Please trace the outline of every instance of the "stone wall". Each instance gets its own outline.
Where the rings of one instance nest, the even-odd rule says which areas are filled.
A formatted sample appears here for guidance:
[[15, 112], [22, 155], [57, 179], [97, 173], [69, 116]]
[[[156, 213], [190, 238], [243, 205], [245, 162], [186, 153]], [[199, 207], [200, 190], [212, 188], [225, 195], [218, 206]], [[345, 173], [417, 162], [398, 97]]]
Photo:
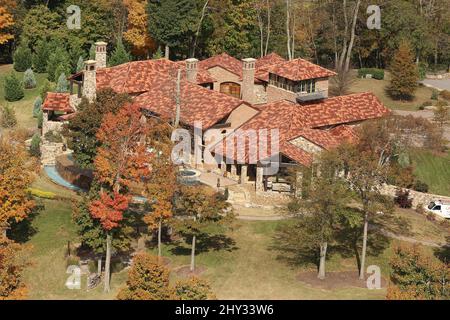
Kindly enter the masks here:
[[309, 153], [316, 154], [322, 151], [323, 149], [319, 146], [311, 142], [303, 137], [299, 137], [294, 140], [291, 141], [291, 143], [300, 148], [304, 150]]
[[74, 185], [86, 190], [90, 187], [92, 180], [93, 175], [91, 170], [84, 170], [78, 167], [72, 159], [67, 156], [69, 155], [65, 155], [56, 157], [56, 169], [61, 176], [63, 178], [67, 181]]
[[[423, 193], [408, 189], [410, 192], [410, 198], [414, 201], [412, 202], [413, 208], [416, 208], [419, 204], [422, 205], [426, 205], [433, 201], [439, 200], [450, 201], [450, 197], [447, 197], [439, 195], [424, 193]], [[395, 197], [398, 189], [398, 187], [390, 185], [386, 185], [382, 190], [382, 194], [393, 197]]]
[[56, 158], [61, 155], [65, 153], [64, 143], [53, 143], [45, 142], [41, 144], [41, 164], [44, 166], [52, 166], [56, 165]]
[[268, 103], [269, 103], [282, 100], [286, 100], [291, 101], [295, 103], [297, 102], [297, 94], [293, 92], [280, 88], [274, 86], [269, 84], [267, 88], [267, 99]]

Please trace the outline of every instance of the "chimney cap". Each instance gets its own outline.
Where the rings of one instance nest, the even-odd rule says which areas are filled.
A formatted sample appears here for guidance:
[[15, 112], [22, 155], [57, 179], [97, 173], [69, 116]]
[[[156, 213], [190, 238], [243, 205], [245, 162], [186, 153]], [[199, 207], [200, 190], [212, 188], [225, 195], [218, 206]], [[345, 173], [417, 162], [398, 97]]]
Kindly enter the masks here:
[[92, 65], [96, 64], [96, 61], [94, 60], [88, 60], [84, 62], [86, 66], [87, 65]]
[[242, 59], [242, 61], [247, 62], [256, 62], [257, 60], [253, 58], [244, 58], [246, 59]]
[[107, 44], [108, 43], [101, 41], [95, 42], [95, 45], [98, 46], [106, 46]]
[[195, 58], [190, 58], [185, 60], [187, 61], [185, 62], [189, 62], [187, 63], [192, 62], [198, 62], [199, 60]]

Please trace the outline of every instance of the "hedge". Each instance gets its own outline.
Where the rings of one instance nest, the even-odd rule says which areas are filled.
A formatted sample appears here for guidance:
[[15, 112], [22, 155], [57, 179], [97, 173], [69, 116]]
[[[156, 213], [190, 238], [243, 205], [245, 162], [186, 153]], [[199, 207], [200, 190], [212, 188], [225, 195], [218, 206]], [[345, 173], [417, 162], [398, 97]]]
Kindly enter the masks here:
[[365, 78], [367, 74], [371, 74], [372, 76], [372, 78], [379, 80], [383, 80], [385, 75], [384, 72], [384, 70], [375, 68], [362, 68], [358, 70], [358, 77], [363, 78]]
[[29, 188], [28, 191], [30, 192], [32, 196], [39, 198], [45, 199], [49, 199], [51, 200], [56, 198], [56, 194], [52, 192], [45, 191], [38, 189], [33, 188]]

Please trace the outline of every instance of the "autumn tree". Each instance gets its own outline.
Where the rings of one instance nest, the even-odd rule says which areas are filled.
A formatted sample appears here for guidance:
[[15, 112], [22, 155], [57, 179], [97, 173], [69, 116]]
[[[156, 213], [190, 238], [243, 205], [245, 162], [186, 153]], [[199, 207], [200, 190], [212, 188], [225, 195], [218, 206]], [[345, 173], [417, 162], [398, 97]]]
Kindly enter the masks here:
[[150, 53], [156, 48], [154, 42], [150, 36], [148, 28], [148, 18], [146, 10], [148, 4], [146, 0], [124, 0], [125, 5], [128, 11], [127, 24], [127, 29], [124, 33], [124, 39], [130, 43], [133, 47], [132, 53], [137, 56], [142, 56], [148, 58], [150, 57]]
[[11, 27], [14, 26], [14, 22], [13, 15], [9, 12], [8, 11], [6, 7], [0, 6], [0, 45], [4, 44], [5, 43], [14, 38], [14, 36], [10, 31]]
[[[213, 233], [213, 228], [222, 226], [233, 218], [232, 211], [229, 210], [229, 207], [223, 196], [206, 187], [194, 186], [183, 186], [177, 196], [175, 206], [176, 206], [177, 222], [176, 226], [179, 232], [187, 241], [191, 240], [191, 260], [190, 269], [193, 273], [195, 266], [196, 240], [203, 238], [208, 238], [208, 235]], [[220, 232], [220, 229], [215, 232]]]
[[395, 54], [390, 66], [391, 76], [391, 81], [388, 90], [389, 93], [393, 98], [403, 100], [410, 100], [414, 97], [414, 93], [418, 86], [418, 81], [419, 79], [417, 66], [414, 62], [414, 57], [409, 43], [405, 41], [402, 41], [397, 52]]
[[295, 216], [297, 221], [294, 225], [286, 225], [279, 233], [279, 241], [282, 246], [293, 248], [293, 251], [302, 252], [307, 255], [311, 256], [313, 261], [317, 257], [318, 266], [318, 279], [325, 279], [325, 270], [328, 247], [332, 245], [336, 242], [336, 234], [346, 216], [347, 211], [346, 208], [350, 199], [350, 193], [346, 184], [340, 173], [343, 169], [338, 159], [338, 155], [332, 151], [321, 153], [317, 163], [316, 171], [321, 172], [312, 181], [308, 191], [308, 197], [303, 199], [295, 197], [290, 205], [288, 206], [289, 212]]
[[9, 228], [12, 222], [19, 222], [27, 218], [35, 205], [27, 190], [32, 182], [32, 176], [31, 169], [27, 160], [27, 155], [24, 145], [9, 136], [4, 136], [0, 138], [0, 234], [6, 237], [6, 232]]
[[98, 219], [106, 233], [105, 291], [109, 292], [111, 245], [112, 230], [118, 227], [123, 218], [123, 213], [127, 209], [130, 200], [129, 189], [132, 183], [138, 181], [150, 173], [149, 162], [149, 156], [144, 142], [148, 130], [145, 121], [141, 121], [142, 114], [138, 106], [126, 104], [116, 114], [110, 113], [105, 116], [101, 126], [96, 135], [100, 145], [97, 151], [97, 155], [94, 161], [95, 178], [101, 185], [99, 200], [93, 201], [90, 206], [90, 211], [93, 218]]
[[118, 294], [117, 299], [122, 300], [166, 300], [173, 299], [173, 292], [170, 287], [169, 278], [170, 272], [161, 262], [158, 258], [152, 256], [146, 253], [140, 253], [135, 256], [130, 270], [128, 274], [128, 278], [126, 283], [126, 287], [121, 289]]
[[178, 281], [175, 285], [174, 291], [177, 298], [181, 300], [214, 300], [217, 298], [212, 291], [210, 284], [207, 281], [197, 277], [190, 277], [189, 279], [185, 280]]
[[439, 101], [435, 107], [434, 111], [433, 109], [434, 116], [433, 120], [439, 125], [439, 127], [441, 134], [441, 138], [443, 138], [445, 130], [445, 125], [449, 123], [450, 123], [450, 115], [449, 106], [446, 105], [448, 104], [442, 101]]
[[28, 264], [25, 259], [24, 254], [26, 251], [22, 246], [0, 235], [0, 300], [21, 300], [26, 298], [27, 290], [23, 280], [23, 271]]
[[450, 297], [450, 270], [447, 264], [443, 263], [425, 255], [423, 251], [416, 245], [412, 246], [398, 245], [394, 249], [394, 254], [390, 261], [391, 273], [391, 283], [388, 289], [387, 299], [392, 300], [448, 300]]

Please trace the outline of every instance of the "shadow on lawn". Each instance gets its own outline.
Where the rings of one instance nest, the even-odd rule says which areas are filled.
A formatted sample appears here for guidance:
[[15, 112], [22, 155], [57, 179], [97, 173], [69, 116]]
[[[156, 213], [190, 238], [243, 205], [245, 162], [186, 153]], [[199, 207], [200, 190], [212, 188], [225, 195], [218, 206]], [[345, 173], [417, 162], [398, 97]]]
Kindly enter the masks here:
[[33, 225], [33, 221], [36, 217], [41, 212], [45, 209], [45, 206], [42, 202], [38, 201], [36, 205], [32, 211], [28, 214], [27, 218], [19, 222], [15, 222], [11, 224], [11, 228], [7, 233], [8, 238], [18, 243], [25, 243], [29, 241], [33, 235], [35, 235], [38, 231]]
[[434, 254], [438, 259], [445, 263], [449, 263], [450, 261], [450, 236], [447, 236], [446, 239], [446, 245], [440, 248], [435, 249]]
[[[218, 251], [222, 250], [229, 251], [237, 250], [236, 242], [231, 238], [225, 235], [219, 234], [213, 235], [206, 233], [202, 233], [197, 237], [196, 244], [196, 254], [203, 253], [211, 251]], [[171, 253], [175, 255], [191, 255], [191, 248], [190, 246], [192, 239], [189, 235], [182, 238], [184, 239], [174, 240], [170, 243], [174, 246], [170, 250]]]

